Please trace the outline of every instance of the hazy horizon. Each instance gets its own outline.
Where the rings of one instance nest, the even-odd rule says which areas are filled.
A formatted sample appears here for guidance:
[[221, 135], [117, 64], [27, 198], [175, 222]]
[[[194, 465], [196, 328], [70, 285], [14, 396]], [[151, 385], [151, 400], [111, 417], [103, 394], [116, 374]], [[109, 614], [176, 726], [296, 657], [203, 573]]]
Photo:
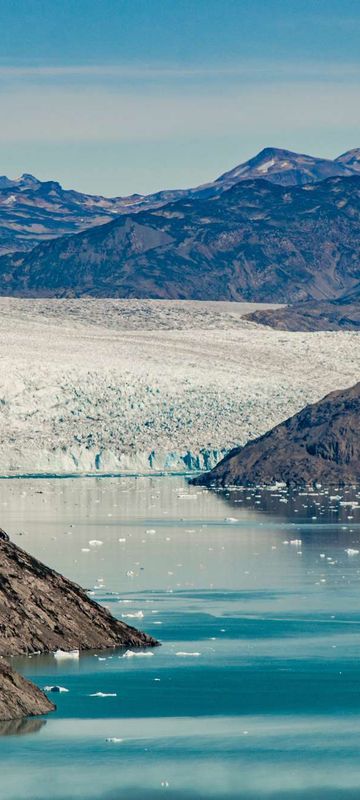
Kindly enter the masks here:
[[12, 177], [28, 171], [43, 180], [56, 179], [65, 187], [109, 196], [151, 192], [165, 188], [195, 186], [210, 180], [252, 156], [268, 145], [330, 158], [357, 146], [360, 126], [358, 33], [360, 26], [360, 5], [352, 0], [319, 0], [290, 5], [283, 0], [197, 0], [177, 0], [176, 4], [162, 0], [101, 0], [64, 0], [58, 5], [41, 0], [5, 0], [1, 3], [2, 53], [0, 57], [0, 90], [2, 109], [0, 173]]
[[[225, 169], [219, 170], [212, 175], [208, 175], [203, 180], [196, 184], [194, 182], [186, 184], [157, 186], [148, 192], [141, 193], [135, 187], [132, 192], [126, 193], [130, 196], [132, 194], [150, 194], [159, 190], [190, 188], [194, 188], [198, 185], [205, 184], [218, 178], [223, 173], [252, 158], [258, 154], [261, 150], [251, 154], [248, 158], [242, 159], [235, 163], [228, 165]], [[34, 177], [44, 181], [49, 180], [55, 181], [60, 183], [64, 189], [87, 192], [89, 194], [96, 194], [110, 197], [110, 194], [101, 191], [80, 189], [78, 185], [64, 185], [60, 179], [55, 175], [50, 174], [43, 178], [38, 174], [30, 173]], [[342, 151], [331, 156], [327, 156], [311, 153], [307, 153], [303, 150], [294, 152], [319, 158], [334, 159], [348, 151], [354, 148], [347, 148], [347, 150]], [[0, 177], [6, 177], [12, 180], [16, 180], [22, 177], [23, 174], [30, 174], [26, 171], [18, 175], [12, 175], [4, 173], [0, 175]], [[291, 152], [290, 148], [277, 146], [278, 149], [287, 150]], [[266, 148], [274, 149], [272, 145], [265, 145]], [[114, 196], [120, 193], [114, 193]]]

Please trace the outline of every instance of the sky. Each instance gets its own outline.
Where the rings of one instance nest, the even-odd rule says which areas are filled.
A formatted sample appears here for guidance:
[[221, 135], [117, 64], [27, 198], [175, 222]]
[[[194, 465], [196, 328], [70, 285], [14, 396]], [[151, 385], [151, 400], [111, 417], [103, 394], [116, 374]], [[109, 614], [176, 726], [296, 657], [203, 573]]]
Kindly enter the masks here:
[[331, 158], [360, 144], [360, 0], [0, 0], [1, 49], [0, 54], [0, 173], [13, 177], [28, 171], [43, 180], [58, 180], [67, 188], [111, 196], [193, 186], [211, 180], [270, 145]]

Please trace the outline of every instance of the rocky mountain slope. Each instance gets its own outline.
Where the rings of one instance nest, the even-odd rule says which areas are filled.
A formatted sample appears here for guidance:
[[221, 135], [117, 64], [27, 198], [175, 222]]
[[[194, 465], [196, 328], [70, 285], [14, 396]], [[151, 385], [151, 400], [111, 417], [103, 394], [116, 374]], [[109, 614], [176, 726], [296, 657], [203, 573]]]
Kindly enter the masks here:
[[13, 180], [0, 175], [0, 255], [13, 252], [28, 252], [38, 243], [61, 236], [75, 233], [91, 227], [111, 221], [114, 216], [125, 213], [157, 208], [181, 199], [205, 199], [219, 196], [225, 191], [244, 180], [265, 179], [276, 184], [292, 186], [321, 181], [329, 177], [344, 177], [359, 174], [360, 150], [351, 150], [333, 161], [295, 153], [287, 150], [275, 148], [265, 148], [255, 157], [225, 173], [215, 180], [196, 188], [165, 190], [145, 196], [138, 194], [123, 197], [107, 198], [102, 196], [85, 194], [72, 190], [64, 190], [56, 180], [42, 181], [30, 174], [24, 174], [19, 178]]
[[262, 309], [246, 315], [246, 319], [280, 330], [293, 331], [342, 331], [347, 330], [360, 331], [360, 297], [357, 299], [352, 292], [352, 299], [348, 297], [333, 301], [311, 301], [295, 304], [274, 310], [270, 309]]
[[319, 182], [330, 177], [344, 177], [353, 175], [360, 171], [360, 149], [351, 150], [334, 160], [318, 158], [304, 154], [300, 154], [288, 150], [268, 147], [264, 149], [254, 157], [224, 174], [219, 177], [216, 182], [227, 188], [233, 185], [240, 180], [262, 178], [283, 186], [293, 186]]
[[0, 657], [0, 720], [5, 721], [19, 719], [29, 716], [45, 714], [55, 709], [54, 705], [38, 687], [28, 681], [13, 670], [9, 664]]
[[210, 472], [195, 479], [194, 484], [212, 486], [272, 484], [278, 481], [293, 485], [306, 485], [318, 482], [324, 485], [337, 485], [360, 484], [360, 382], [349, 389], [333, 392], [315, 404], [307, 406], [300, 412], [271, 430], [263, 436], [247, 443], [244, 447], [234, 450], [226, 457]]
[[360, 215], [360, 175], [344, 178], [338, 177], [299, 187], [282, 187], [265, 180], [243, 181], [218, 196], [207, 199], [183, 199], [154, 210], [146, 210], [119, 216], [112, 222], [76, 235], [64, 237], [40, 245], [24, 256], [16, 254], [0, 258], [0, 293], [23, 296], [92, 296], [248, 300], [260, 302], [292, 302], [337, 298], [351, 292], [359, 282], [358, 250]]
[[44, 565], [11, 542], [5, 533], [0, 533], [0, 652], [3, 657], [38, 652], [51, 652], [59, 649], [63, 650], [120, 647], [135, 647], [153, 646], [157, 644], [151, 637], [113, 618], [107, 610], [90, 599], [81, 588]]
[[43, 182], [31, 175], [24, 174], [19, 179], [11, 180], [4, 176], [0, 178], [0, 254], [17, 251], [27, 252], [40, 242], [80, 231], [95, 225], [106, 223], [129, 208], [136, 209], [141, 198], [137, 196], [120, 198], [108, 198], [83, 194], [72, 190], [64, 190], [58, 182], [54, 181]]

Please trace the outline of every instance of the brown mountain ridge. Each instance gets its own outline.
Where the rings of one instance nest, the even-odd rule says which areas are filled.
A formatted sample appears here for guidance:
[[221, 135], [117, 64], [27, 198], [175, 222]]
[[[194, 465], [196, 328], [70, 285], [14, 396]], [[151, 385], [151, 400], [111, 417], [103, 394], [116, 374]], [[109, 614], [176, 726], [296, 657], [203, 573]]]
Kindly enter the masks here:
[[360, 382], [351, 388], [333, 392], [318, 402], [308, 406], [264, 435], [231, 452], [211, 471], [194, 479], [196, 485], [218, 486], [237, 485], [269, 485], [279, 482], [292, 486], [311, 485], [317, 483], [340, 486], [360, 484]]

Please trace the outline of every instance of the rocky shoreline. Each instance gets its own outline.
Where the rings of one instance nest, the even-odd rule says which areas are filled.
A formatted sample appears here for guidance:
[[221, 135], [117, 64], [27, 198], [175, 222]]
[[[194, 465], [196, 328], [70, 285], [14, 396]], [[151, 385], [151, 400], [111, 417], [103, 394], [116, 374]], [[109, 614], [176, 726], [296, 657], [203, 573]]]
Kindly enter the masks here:
[[45, 714], [55, 710], [55, 706], [39, 688], [14, 671], [10, 665], [0, 657], [0, 721], [8, 721], [18, 719], [29, 716], [33, 716]]
[[16, 673], [3, 658], [32, 653], [49, 653], [59, 650], [63, 651], [101, 649], [120, 647], [137, 648], [158, 646], [159, 642], [146, 634], [116, 619], [104, 608], [89, 598], [83, 589], [40, 562], [12, 543], [6, 533], [0, 530], [0, 720], [11, 720], [30, 715], [44, 714], [55, 708], [42, 691]]

